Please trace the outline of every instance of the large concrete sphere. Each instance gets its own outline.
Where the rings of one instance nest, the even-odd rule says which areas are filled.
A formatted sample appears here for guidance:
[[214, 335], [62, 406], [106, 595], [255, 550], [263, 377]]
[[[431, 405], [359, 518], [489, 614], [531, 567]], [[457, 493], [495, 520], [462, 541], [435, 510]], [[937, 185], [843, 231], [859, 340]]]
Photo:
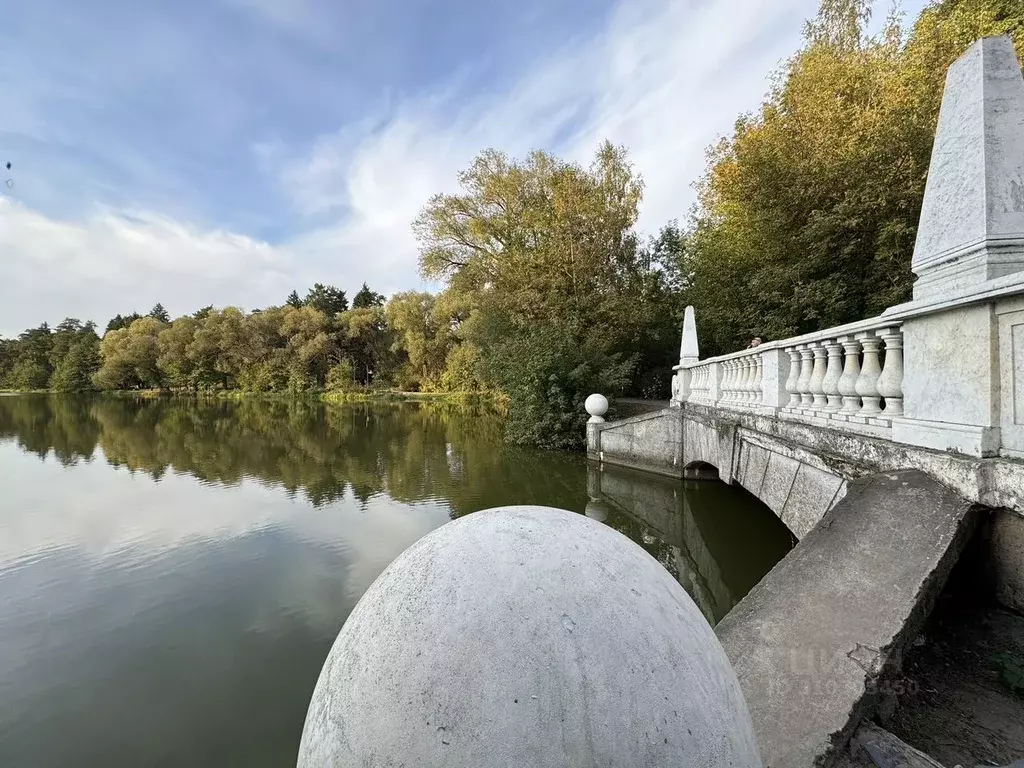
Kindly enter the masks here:
[[588, 396], [585, 401], [584, 406], [586, 411], [590, 416], [602, 421], [604, 416], [607, 412], [609, 407], [609, 403], [606, 397], [597, 393]]
[[307, 714], [298, 759], [299, 768], [413, 766], [420, 768], [601, 768], [760, 767], [751, 721], [738, 682], [716, 636], [689, 596], [658, 562], [620, 533], [584, 516], [546, 507], [507, 507], [479, 512], [442, 526], [403, 552], [370, 587], [344, 625], [324, 665]]

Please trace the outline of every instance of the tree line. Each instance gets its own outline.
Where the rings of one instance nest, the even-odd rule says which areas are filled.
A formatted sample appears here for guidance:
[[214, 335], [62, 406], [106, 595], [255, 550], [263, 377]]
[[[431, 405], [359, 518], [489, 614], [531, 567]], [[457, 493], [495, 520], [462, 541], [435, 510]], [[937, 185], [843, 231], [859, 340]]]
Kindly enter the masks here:
[[97, 390], [170, 389], [191, 392], [229, 390], [300, 393], [350, 390], [360, 387], [390, 387], [408, 390], [484, 391], [486, 385], [463, 355], [451, 354], [458, 342], [453, 319], [433, 294], [411, 291], [385, 298], [364, 284], [349, 303], [346, 292], [317, 282], [302, 299], [294, 290], [281, 305], [247, 312], [233, 306], [220, 309], [208, 306], [173, 320], [159, 302], [146, 316], [135, 312], [113, 316], [100, 337], [95, 324], [68, 317], [53, 329], [46, 323], [21, 333], [17, 339], [0, 341], [0, 386], [8, 389], [77, 392]]
[[817, 16], [806, 25], [803, 46], [775, 75], [761, 108], [738, 119], [732, 132], [709, 149], [706, 169], [696, 183], [697, 201], [686, 216], [644, 239], [635, 228], [644, 185], [623, 148], [604, 142], [586, 167], [538, 150], [518, 160], [490, 148], [458, 176], [460, 192], [432, 196], [414, 222], [423, 277], [445, 284], [440, 294], [405, 292], [385, 300], [364, 286], [349, 307], [344, 292], [318, 283], [303, 300], [294, 291], [281, 306], [253, 312], [208, 307], [172, 321], [157, 307], [147, 316], [114, 317], [100, 341], [93, 325], [69, 319], [52, 331], [45, 325], [0, 344], [0, 384], [12, 388], [165, 387], [295, 393], [363, 387], [456, 391], [498, 390], [508, 395], [507, 437], [514, 442], [579, 448], [584, 434], [583, 400], [591, 392], [665, 399], [677, 355], [684, 306], [695, 305], [702, 352], [711, 355], [742, 348], [752, 337], [781, 338], [868, 317], [911, 297], [910, 263], [946, 69], [973, 41], [985, 35], [1010, 34], [1024, 55], [1024, 6], [1017, 0], [932, 0], [909, 28], [893, 13], [875, 35], [868, 34], [871, 0], [822, 0]]

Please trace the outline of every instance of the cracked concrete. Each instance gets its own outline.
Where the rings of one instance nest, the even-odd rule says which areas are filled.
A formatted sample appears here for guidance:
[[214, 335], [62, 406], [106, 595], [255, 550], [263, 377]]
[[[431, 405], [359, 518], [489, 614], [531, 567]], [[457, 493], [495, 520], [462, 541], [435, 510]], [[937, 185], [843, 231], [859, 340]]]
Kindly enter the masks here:
[[921, 628], [975, 524], [974, 506], [920, 471], [905, 471], [851, 480], [846, 495], [728, 615], [716, 628], [744, 690], [766, 768], [788, 768], [831, 764], [861, 720], [873, 713], [883, 681], [899, 666], [907, 646]]

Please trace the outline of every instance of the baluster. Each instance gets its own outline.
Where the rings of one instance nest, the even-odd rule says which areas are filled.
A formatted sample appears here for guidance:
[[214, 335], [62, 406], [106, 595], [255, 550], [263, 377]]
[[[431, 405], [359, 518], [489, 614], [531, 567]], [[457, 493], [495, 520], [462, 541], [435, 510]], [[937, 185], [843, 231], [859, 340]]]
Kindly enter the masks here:
[[813, 399], [810, 389], [810, 381], [812, 376], [813, 366], [813, 352], [809, 345], [801, 345], [798, 349], [801, 360], [801, 370], [798, 382], [798, 388], [801, 400], [800, 401], [801, 408], [808, 408], [812, 405]]
[[753, 390], [754, 398], [754, 404], [758, 406], [762, 404], [763, 400], [762, 382], [763, 378], [763, 359], [761, 354], [757, 354], [753, 356], [754, 368]]
[[746, 390], [746, 378], [747, 374], [746, 361], [744, 358], [740, 358], [735, 361], [737, 368], [737, 403], [742, 405], [746, 400], [747, 393]]
[[842, 401], [838, 386], [843, 367], [842, 356], [843, 348], [841, 344], [834, 340], [826, 343], [827, 357], [827, 366], [825, 376], [822, 383], [822, 387], [827, 400], [825, 410], [831, 413], [838, 412], [842, 406]]
[[737, 371], [734, 359], [724, 362], [725, 371], [724, 376], [725, 402], [731, 404], [735, 401], [736, 389], [736, 375]]
[[800, 398], [798, 384], [800, 373], [800, 356], [798, 348], [794, 347], [786, 350], [790, 360], [789, 373], [785, 387], [786, 392], [790, 395], [789, 401], [786, 406], [787, 409], [792, 409], [798, 407], [800, 403]]
[[750, 356], [744, 358], [745, 374], [745, 394], [744, 403], [749, 406], [753, 405], [755, 398], [754, 388], [755, 384], [754, 380], [756, 371], [754, 357]]
[[733, 393], [733, 403], [738, 404], [742, 401], [743, 369], [741, 359], [733, 359], [732, 362], [734, 374]]
[[882, 341], [870, 332], [865, 332], [857, 335], [863, 348], [863, 359], [860, 374], [856, 381], [855, 388], [862, 401], [860, 415], [869, 416], [881, 413], [879, 393], [877, 389], [877, 381], [881, 373], [879, 362], [879, 353]]
[[860, 374], [860, 364], [859, 360], [861, 348], [860, 342], [852, 336], [845, 336], [839, 340], [843, 347], [845, 355], [845, 363], [842, 375], [838, 383], [838, 390], [842, 397], [843, 404], [841, 412], [845, 414], [855, 414], [859, 412], [862, 403], [856, 391], [856, 382]]
[[827, 403], [826, 397], [822, 386], [826, 372], [826, 357], [827, 351], [821, 342], [818, 342], [813, 345], [813, 368], [809, 388], [812, 395], [812, 406], [816, 411], [824, 409]]
[[902, 384], [904, 372], [903, 368], [902, 333], [900, 327], [891, 327], [880, 330], [878, 334], [885, 344], [885, 359], [882, 372], [876, 383], [877, 392], [885, 399], [884, 415], [889, 416], [898, 416], [903, 414], [903, 399]]

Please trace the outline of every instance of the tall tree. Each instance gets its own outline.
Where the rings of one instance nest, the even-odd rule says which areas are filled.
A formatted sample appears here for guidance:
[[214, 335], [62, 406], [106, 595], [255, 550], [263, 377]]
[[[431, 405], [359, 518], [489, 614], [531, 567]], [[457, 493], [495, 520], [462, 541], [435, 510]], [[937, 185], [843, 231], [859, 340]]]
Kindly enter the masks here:
[[53, 346], [53, 335], [48, 324], [44, 322], [39, 327], [22, 332], [18, 339], [13, 364], [6, 377], [6, 386], [14, 389], [25, 390], [43, 389], [48, 386], [52, 370], [51, 353]]
[[409, 372], [405, 377], [405, 386], [418, 389], [435, 388], [440, 381], [451, 340], [449, 334], [451, 329], [440, 320], [435, 312], [436, 297], [430, 293], [410, 291], [393, 295], [385, 308], [388, 325], [395, 334], [394, 350], [407, 354]]
[[102, 389], [121, 389], [164, 386], [165, 376], [158, 364], [159, 350], [157, 338], [166, 325], [155, 318], [146, 317], [133, 322], [130, 326], [112, 331], [105, 335], [100, 345], [101, 366], [94, 377], [95, 384]]
[[125, 315], [117, 314], [109, 321], [105, 328], [104, 335], [111, 331], [129, 327], [135, 320], [141, 319], [142, 315], [132, 312], [131, 314]]
[[99, 351], [100, 340], [95, 331], [95, 324], [89, 321], [81, 325], [78, 320], [69, 318], [57, 326], [51, 358], [54, 367], [50, 382], [50, 389], [60, 392], [84, 392], [94, 388], [92, 378], [100, 366]]
[[935, 0], [925, 8], [909, 33], [891, 17], [875, 37], [866, 32], [872, 4], [866, 0], [823, 0], [818, 16], [808, 24], [803, 48], [781, 69], [759, 112], [738, 119], [734, 133], [710, 149], [708, 168], [698, 184], [698, 205], [687, 229], [680, 273], [687, 277], [686, 298], [696, 306], [703, 351], [714, 354], [741, 348], [753, 337], [781, 338], [871, 316], [911, 297], [911, 259], [946, 68], [979, 36], [1012, 33], [1020, 54], [1024, 54], [1024, 8], [1018, 0]]
[[510, 397], [509, 439], [561, 447], [581, 447], [584, 428], [583, 400], [591, 391], [621, 392], [637, 359], [629, 344], [635, 337], [644, 285], [652, 278], [633, 230], [644, 185], [629, 163], [624, 149], [604, 142], [588, 169], [536, 150], [519, 162], [493, 150], [484, 151], [459, 178], [462, 193], [434, 195], [413, 224], [420, 246], [420, 264], [424, 277], [448, 281], [448, 292], [468, 296], [473, 316], [458, 321], [462, 335], [478, 346], [487, 370]]
[[366, 282], [364, 282], [361, 288], [354, 297], [352, 301], [352, 308], [357, 309], [383, 306], [386, 298], [381, 294], [370, 290]]
[[157, 302], [147, 315], [163, 323], [167, 323], [170, 322], [170, 317], [168, 313], [161, 303]]
[[348, 309], [348, 303], [345, 292], [330, 285], [316, 283], [308, 292], [303, 304], [321, 312], [329, 318]]
[[299, 295], [296, 290], [292, 290], [288, 296], [286, 300], [286, 304], [294, 308], [299, 308], [303, 306], [304, 302]]

